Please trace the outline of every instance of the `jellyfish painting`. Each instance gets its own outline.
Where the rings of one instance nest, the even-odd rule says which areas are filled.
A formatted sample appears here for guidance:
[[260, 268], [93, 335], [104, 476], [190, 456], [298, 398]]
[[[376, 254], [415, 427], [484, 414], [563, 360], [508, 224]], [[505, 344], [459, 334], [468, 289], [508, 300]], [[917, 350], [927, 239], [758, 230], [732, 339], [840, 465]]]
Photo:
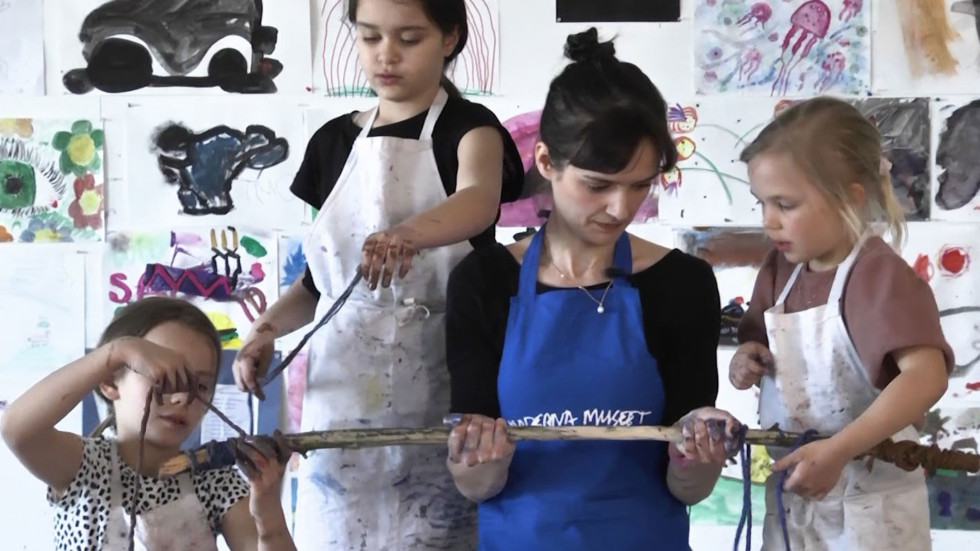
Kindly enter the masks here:
[[[801, 61], [807, 57], [815, 44], [826, 36], [831, 20], [831, 12], [827, 5], [821, 0], [809, 0], [798, 7], [790, 18], [791, 26], [785, 36], [781, 46], [782, 52], [779, 59], [779, 73], [773, 84], [772, 95], [785, 95], [790, 77], [793, 70]], [[792, 39], [798, 34], [798, 39], [791, 45]], [[790, 53], [787, 60], [787, 49]]]
[[748, 26], [755, 27], [756, 25], [764, 28], [766, 23], [772, 17], [772, 11], [769, 5], [763, 2], [759, 2], [751, 5], [749, 12], [737, 21], [737, 26]]
[[870, 9], [868, 0], [734, 0], [712, 3], [701, 0], [695, 9], [694, 23], [697, 94], [729, 93], [780, 96], [832, 93], [847, 95], [865, 95], [871, 91], [871, 52]]

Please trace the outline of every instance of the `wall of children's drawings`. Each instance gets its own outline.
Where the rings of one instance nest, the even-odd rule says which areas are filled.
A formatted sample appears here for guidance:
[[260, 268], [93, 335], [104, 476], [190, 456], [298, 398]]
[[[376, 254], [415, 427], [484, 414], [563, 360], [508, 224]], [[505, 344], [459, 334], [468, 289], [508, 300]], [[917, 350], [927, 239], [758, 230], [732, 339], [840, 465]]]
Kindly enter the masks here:
[[[117, 307], [143, 296], [162, 293], [188, 298], [210, 315], [231, 354], [256, 318], [304, 270], [303, 240], [312, 213], [287, 191], [311, 133], [328, 119], [373, 104], [344, 16], [345, 0], [142, 0], [0, 0], [0, 302], [0, 409], [33, 382], [97, 344], [100, 332]], [[595, 24], [604, 38], [617, 36], [617, 55], [641, 67], [664, 92], [680, 161], [676, 170], [661, 176], [630, 231], [703, 257], [717, 270], [723, 316], [719, 405], [754, 423], [757, 396], [731, 389], [726, 378], [738, 321], [750, 298], [755, 274], [768, 247], [739, 153], [774, 114], [794, 100], [818, 94], [844, 95], [876, 123], [883, 137], [896, 193], [911, 223], [903, 255], [934, 291], [957, 362], [948, 393], [930, 414], [922, 433], [923, 442], [976, 451], [980, 437], [980, 279], [972, 258], [980, 253], [980, 11], [977, 0], [661, 0], [650, 2], [571, 0], [466, 0], [470, 21], [470, 42], [449, 73], [463, 92], [494, 110], [519, 144], [527, 174], [526, 196], [503, 209], [497, 232], [504, 243], [540, 224], [550, 205], [530, 158], [548, 82], [562, 66], [565, 36]], [[980, 527], [980, 477], [939, 471], [928, 475], [936, 549], [955, 549]], [[5, 549], [48, 549], [51, 536], [43, 491], [3, 447], [0, 451], [1, 486], [38, 520], [35, 530], [23, 530], [23, 521], [0, 515]], [[697, 551], [730, 547], [742, 505], [741, 470], [731, 467], [708, 500], [692, 509], [692, 547]], [[298, 430], [307, 356], [301, 353], [283, 380], [279, 427]], [[770, 468], [763, 449], [755, 449], [752, 468], [754, 510], [762, 514], [761, 482]], [[82, 431], [81, 407], [60, 426]], [[285, 506], [292, 506], [296, 480], [286, 486]], [[292, 336], [279, 343], [283, 354], [299, 341]]]

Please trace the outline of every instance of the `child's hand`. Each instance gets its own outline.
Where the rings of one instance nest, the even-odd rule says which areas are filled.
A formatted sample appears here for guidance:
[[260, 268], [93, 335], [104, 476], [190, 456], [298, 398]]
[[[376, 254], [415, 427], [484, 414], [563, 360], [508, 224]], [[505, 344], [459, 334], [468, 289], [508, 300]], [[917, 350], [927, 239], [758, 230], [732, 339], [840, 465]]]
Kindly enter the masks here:
[[371, 289], [376, 289], [380, 278], [382, 287], [389, 287], [397, 266], [399, 278], [404, 278], [408, 273], [417, 251], [411, 239], [396, 230], [388, 230], [374, 233], [367, 237], [362, 247], [361, 273]]
[[277, 430], [272, 437], [264, 436], [230, 439], [230, 443], [238, 465], [249, 479], [251, 489], [250, 494], [249, 509], [252, 516], [258, 518], [268, 511], [278, 511], [281, 507], [281, 488], [283, 477], [291, 452], [282, 437], [282, 433]]
[[262, 401], [265, 397], [260, 381], [269, 365], [274, 352], [275, 330], [269, 323], [263, 323], [248, 336], [236, 354], [232, 368], [238, 390], [250, 392]]
[[789, 475], [784, 484], [784, 490], [794, 492], [804, 497], [817, 500], [823, 499], [837, 484], [847, 463], [851, 458], [843, 455], [832, 438], [808, 443], [774, 463], [773, 471], [790, 470]]
[[508, 467], [516, 450], [516, 444], [508, 437], [505, 419], [497, 419], [475, 414], [464, 414], [451, 431], [448, 440], [448, 450], [449, 460], [455, 463], [465, 463], [469, 468], [479, 464], [492, 463], [498, 463]]
[[730, 363], [729, 376], [730, 381], [736, 389], [745, 390], [759, 384], [762, 376], [771, 374], [771, 370], [773, 363], [773, 356], [767, 347], [758, 342], [751, 341], [742, 344], [738, 347]]
[[153, 381], [157, 402], [162, 403], [162, 394], [188, 393], [188, 403], [193, 401], [199, 389], [199, 385], [195, 374], [187, 365], [186, 357], [176, 351], [156, 344], [144, 339], [135, 337], [124, 337], [113, 341], [111, 353], [114, 357], [113, 364], [117, 361], [123, 364], [133, 371]]
[[741, 426], [740, 422], [729, 413], [725, 411], [711, 407], [703, 407], [691, 411], [676, 423], [683, 428], [684, 439], [681, 443], [673, 444], [676, 448], [685, 458], [707, 464], [709, 463], [722, 465], [739, 451], [734, 438], [735, 434]]

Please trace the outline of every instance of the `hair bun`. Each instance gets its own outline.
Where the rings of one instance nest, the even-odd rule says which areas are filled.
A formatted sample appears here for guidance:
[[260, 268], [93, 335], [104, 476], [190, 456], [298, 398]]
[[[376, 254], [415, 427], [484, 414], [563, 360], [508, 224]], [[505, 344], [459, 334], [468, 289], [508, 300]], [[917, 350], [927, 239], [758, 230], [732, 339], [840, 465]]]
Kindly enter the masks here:
[[583, 62], [592, 61], [596, 62], [615, 59], [615, 48], [612, 41], [603, 42], [599, 42], [597, 29], [592, 27], [587, 30], [582, 32], [569, 35], [566, 41], [564, 52], [566, 57], [575, 62]]

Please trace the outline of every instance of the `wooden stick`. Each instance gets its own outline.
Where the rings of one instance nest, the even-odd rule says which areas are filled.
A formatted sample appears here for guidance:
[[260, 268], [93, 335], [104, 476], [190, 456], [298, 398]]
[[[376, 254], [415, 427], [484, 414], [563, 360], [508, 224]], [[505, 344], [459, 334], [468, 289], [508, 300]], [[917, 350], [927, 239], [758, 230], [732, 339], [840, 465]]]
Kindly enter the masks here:
[[[284, 435], [284, 440], [293, 450], [303, 453], [311, 450], [334, 448], [356, 449], [374, 447], [410, 445], [445, 445], [451, 429], [443, 427], [415, 429], [396, 428], [386, 429], [349, 429], [288, 434]], [[683, 438], [681, 429], [676, 427], [652, 426], [586, 426], [534, 427], [507, 427], [508, 436], [515, 441], [532, 440], [536, 441], [609, 440], [619, 441], [642, 440], [681, 442]], [[752, 444], [783, 446], [790, 447], [799, 438], [797, 434], [774, 431], [750, 430], [746, 433], [746, 442]]]
[[[352, 449], [393, 446], [420, 445], [446, 445], [450, 430], [447, 426], [417, 429], [403, 428], [347, 429], [286, 434], [282, 435], [282, 440], [291, 450], [302, 453], [314, 450], [335, 448]], [[680, 442], [683, 438], [682, 430], [676, 427], [654, 426], [640, 426], [620, 427], [599, 426], [535, 427], [508, 427], [508, 436], [515, 441], [529, 440], [544, 441], [604, 440], [609, 441], [653, 441]], [[888, 440], [868, 451], [864, 456], [889, 462], [907, 470], [923, 467], [927, 469], [942, 468], [980, 473], [980, 455], [951, 450], [942, 450], [935, 446], [923, 446], [915, 442], [893, 442]], [[747, 429], [744, 441], [749, 444], [790, 448], [799, 440], [801, 434], [772, 430]], [[194, 466], [185, 454], [166, 461], [160, 470], [160, 476], [167, 476], [190, 470]], [[227, 465], [214, 465], [206, 446], [191, 451], [199, 468], [213, 468]], [[827, 437], [818, 435], [814, 440]]]

